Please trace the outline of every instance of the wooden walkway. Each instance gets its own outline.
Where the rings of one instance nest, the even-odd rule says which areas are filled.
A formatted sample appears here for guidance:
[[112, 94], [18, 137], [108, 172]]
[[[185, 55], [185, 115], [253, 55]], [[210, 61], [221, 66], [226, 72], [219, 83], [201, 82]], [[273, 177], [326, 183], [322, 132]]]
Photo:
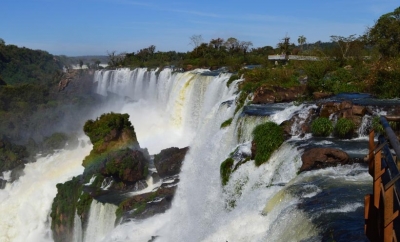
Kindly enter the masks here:
[[400, 145], [398, 139], [389, 125], [385, 117], [380, 117], [380, 121], [385, 130], [386, 136], [380, 135], [377, 144], [374, 143], [374, 130], [369, 134], [369, 153], [368, 157], [369, 165], [369, 173], [373, 178], [373, 193], [365, 196], [365, 233], [370, 241], [376, 241], [391, 242], [400, 240], [400, 219], [399, 215], [400, 203], [400, 173], [397, 166], [397, 157], [400, 157]]

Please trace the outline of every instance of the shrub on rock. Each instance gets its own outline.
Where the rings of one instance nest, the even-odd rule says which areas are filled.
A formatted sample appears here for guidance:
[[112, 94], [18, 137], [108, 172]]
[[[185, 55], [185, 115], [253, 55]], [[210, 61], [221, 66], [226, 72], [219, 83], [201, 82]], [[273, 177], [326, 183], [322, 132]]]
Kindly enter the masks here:
[[355, 128], [355, 125], [353, 121], [349, 119], [344, 118], [340, 118], [337, 122], [335, 126], [335, 134], [340, 138], [351, 138]]
[[268, 161], [268, 160], [273, 152], [280, 147], [284, 140], [283, 130], [280, 126], [273, 122], [267, 122], [257, 126], [253, 131], [254, 142], [256, 147], [255, 152], [255, 164], [258, 166]]
[[333, 127], [332, 123], [328, 118], [324, 117], [318, 117], [312, 122], [311, 127], [312, 134], [315, 136], [320, 136], [324, 137], [328, 136], [332, 133], [333, 129]]

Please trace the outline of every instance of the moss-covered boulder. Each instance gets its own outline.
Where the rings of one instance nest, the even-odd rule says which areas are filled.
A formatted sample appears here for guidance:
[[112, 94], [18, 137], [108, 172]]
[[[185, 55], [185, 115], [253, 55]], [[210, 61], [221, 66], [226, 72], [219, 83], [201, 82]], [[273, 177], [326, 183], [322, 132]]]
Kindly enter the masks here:
[[165, 149], [163, 150], [158, 154], [154, 156], [154, 164], [160, 177], [164, 177], [171, 176], [178, 174], [179, 174], [183, 160], [189, 148], [188, 147], [182, 148], [173, 147], [171, 148]]
[[111, 151], [116, 150], [127, 148], [136, 149], [140, 148], [135, 133], [134, 128], [129, 120], [129, 114], [124, 114], [108, 113], [102, 115], [95, 120], [89, 120], [85, 123], [84, 127], [84, 131], [86, 135], [88, 135], [93, 145], [93, 148], [89, 155], [85, 158], [83, 162], [83, 166], [86, 167], [92, 163], [98, 160], [97, 158], [102, 155]]

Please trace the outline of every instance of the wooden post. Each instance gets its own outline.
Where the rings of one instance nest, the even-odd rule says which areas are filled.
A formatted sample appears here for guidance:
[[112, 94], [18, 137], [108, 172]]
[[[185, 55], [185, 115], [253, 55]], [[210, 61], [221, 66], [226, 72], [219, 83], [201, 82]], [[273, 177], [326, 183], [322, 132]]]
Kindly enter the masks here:
[[369, 173], [372, 177], [374, 173], [373, 171], [375, 169], [373, 168], [374, 162], [373, 163], [374, 157], [374, 150], [375, 146], [374, 141], [374, 130], [370, 130], [372, 131], [369, 134], [369, 153], [367, 157], [369, 168]]
[[383, 242], [392, 242], [394, 238], [393, 229], [393, 222], [395, 218], [399, 215], [399, 211], [394, 212], [394, 185], [390, 186], [385, 192], [385, 190], [382, 183], [381, 186], [381, 190], [383, 194], [384, 202], [383, 200], [384, 218], [384, 238]]
[[374, 155], [373, 166], [373, 180], [374, 178], [373, 185], [373, 195], [374, 199], [373, 204], [378, 210], [380, 203], [379, 205], [381, 190], [381, 185], [382, 181], [381, 177], [384, 173], [385, 171], [386, 170], [381, 168], [381, 150], [380, 150]]

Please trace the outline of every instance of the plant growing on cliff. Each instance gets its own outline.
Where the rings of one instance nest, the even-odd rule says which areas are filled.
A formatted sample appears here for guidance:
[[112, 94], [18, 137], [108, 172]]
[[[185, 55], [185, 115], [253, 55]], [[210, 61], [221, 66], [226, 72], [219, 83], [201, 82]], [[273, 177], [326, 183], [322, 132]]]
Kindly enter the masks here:
[[258, 125], [252, 132], [256, 146], [255, 165], [259, 166], [264, 163], [267, 162], [273, 152], [280, 147], [284, 140], [283, 134], [283, 130], [280, 126], [273, 122], [270, 121], [263, 124]]
[[340, 118], [337, 122], [335, 126], [335, 134], [340, 138], [351, 138], [355, 128], [355, 125], [353, 121], [345, 118]]
[[237, 74], [234, 74], [232, 75], [231, 76], [227, 82], [226, 84], [228, 88], [232, 82], [240, 78], [239, 77]]
[[228, 183], [231, 172], [232, 174], [233, 163], [234, 165], [234, 160], [231, 158], [227, 158], [226, 160], [221, 163], [220, 168], [221, 181], [224, 186]]
[[221, 124], [220, 128], [224, 128], [230, 126], [231, 123], [233, 119], [231, 118], [225, 121]]
[[332, 121], [325, 117], [318, 117], [312, 122], [311, 127], [312, 134], [315, 136], [320, 136], [324, 137], [328, 136], [332, 133], [333, 129]]

